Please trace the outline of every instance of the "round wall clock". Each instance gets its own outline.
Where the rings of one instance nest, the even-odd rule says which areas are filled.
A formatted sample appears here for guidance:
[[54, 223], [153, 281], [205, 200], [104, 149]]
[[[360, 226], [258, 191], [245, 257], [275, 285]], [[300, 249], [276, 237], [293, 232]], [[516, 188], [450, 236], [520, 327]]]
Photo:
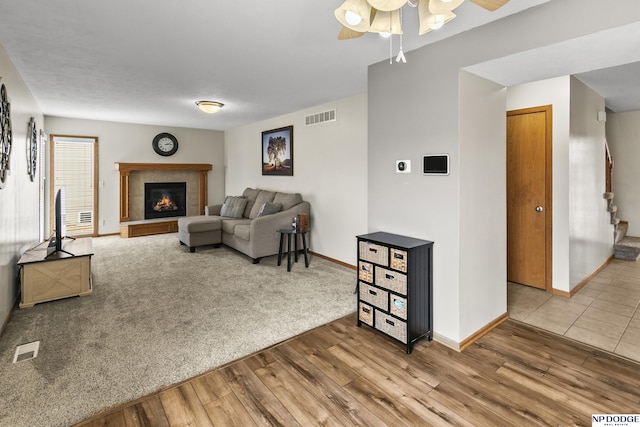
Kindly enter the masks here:
[[172, 135], [168, 133], [160, 133], [154, 137], [152, 142], [152, 146], [155, 152], [160, 155], [164, 156], [168, 156], [172, 155], [176, 153], [178, 149], [178, 142], [176, 138]]
[[10, 104], [7, 98], [6, 86], [3, 83], [0, 88], [0, 189], [5, 186], [10, 167], [10, 158], [12, 137], [12, 133], [10, 115]]
[[37, 162], [38, 139], [37, 136], [38, 136], [36, 123], [34, 117], [32, 117], [29, 124], [28, 138], [27, 155], [27, 161], [28, 173], [31, 181], [33, 182], [35, 178]]

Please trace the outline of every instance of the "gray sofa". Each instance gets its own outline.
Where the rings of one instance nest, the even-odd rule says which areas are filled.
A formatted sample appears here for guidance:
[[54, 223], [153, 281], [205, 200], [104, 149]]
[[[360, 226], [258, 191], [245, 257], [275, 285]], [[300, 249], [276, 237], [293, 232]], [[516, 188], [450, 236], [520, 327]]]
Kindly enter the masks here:
[[190, 250], [194, 252], [196, 246], [222, 243], [243, 253], [251, 258], [254, 263], [258, 263], [260, 258], [277, 254], [279, 250], [279, 228], [290, 228], [294, 217], [300, 214], [310, 214], [310, 203], [303, 200], [299, 193], [287, 193], [250, 188], [246, 188], [240, 197], [227, 197], [224, 203], [205, 207], [205, 215], [193, 217], [181, 217], [178, 222], [178, 236], [181, 243], [189, 246]]

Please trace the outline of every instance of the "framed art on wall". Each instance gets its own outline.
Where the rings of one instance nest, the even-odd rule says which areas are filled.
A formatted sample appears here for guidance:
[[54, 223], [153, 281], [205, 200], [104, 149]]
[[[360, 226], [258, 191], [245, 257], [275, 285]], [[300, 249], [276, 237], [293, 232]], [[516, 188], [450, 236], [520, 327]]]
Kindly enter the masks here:
[[262, 153], [262, 175], [293, 176], [293, 125], [262, 132], [262, 139], [261, 143]]

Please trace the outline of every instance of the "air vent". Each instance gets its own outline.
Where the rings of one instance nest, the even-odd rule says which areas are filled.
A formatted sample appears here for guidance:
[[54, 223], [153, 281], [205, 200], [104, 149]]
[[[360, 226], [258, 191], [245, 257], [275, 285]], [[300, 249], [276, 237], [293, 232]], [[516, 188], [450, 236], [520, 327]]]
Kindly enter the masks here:
[[80, 224], [84, 224], [91, 223], [92, 221], [92, 211], [82, 211], [78, 212], [78, 221]]
[[29, 360], [36, 358], [38, 354], [39, 350], [39, 346], [40, 342], [36, 341], [30, 343], [21, 345], [16, 348], [16, 351], [14, 356], [13, 363]]
[[336, 110], [335, 109], [306, 116], [305, 119], [305, 125], [307, 126], [314, 125], [326, 122], [336, 121]]

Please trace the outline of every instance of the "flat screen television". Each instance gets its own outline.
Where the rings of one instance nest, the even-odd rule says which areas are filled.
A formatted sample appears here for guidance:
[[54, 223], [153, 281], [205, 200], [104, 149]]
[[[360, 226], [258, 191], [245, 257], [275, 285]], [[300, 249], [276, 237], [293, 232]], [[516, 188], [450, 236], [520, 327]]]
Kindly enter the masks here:
[[54, 234], [51, 239], [47, 248], [47, 257], [59, 252], [63, 252], [73, 256], [73, 254], [63, 249], [64, 243], [64, 239], [66, 236], [66, 225], [65, 190], [62, 186], [56, 193], [54, 205]]

